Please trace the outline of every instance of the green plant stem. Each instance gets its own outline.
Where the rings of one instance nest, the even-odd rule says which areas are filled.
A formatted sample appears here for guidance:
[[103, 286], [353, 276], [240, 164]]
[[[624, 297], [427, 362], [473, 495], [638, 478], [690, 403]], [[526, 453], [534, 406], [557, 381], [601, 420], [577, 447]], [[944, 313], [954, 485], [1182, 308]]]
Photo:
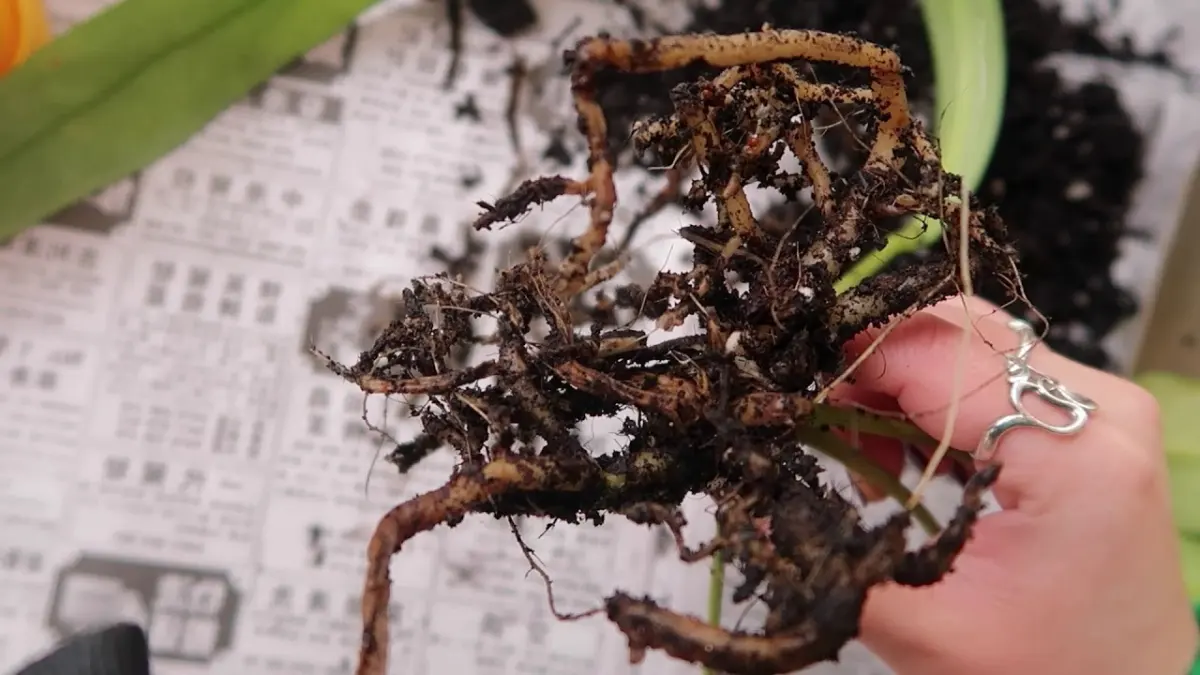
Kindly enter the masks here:
[[[880, 467], [847, 442], [831, 432], [808, 428], [801, 431], [798, 435], [801, 441], [818, 449], [837, 461], [847, 468], [883, 490], [889, 496], [903, 504], [908, 502], [913, 494], [899, 479]], [[942, 530], [941, 526], [929, 510], [919, 502], [912, 510], [913, 516], [930, 536], [934, 536]]]
[[[711, 556], [710, 579], [708, 602], [708, 622], [715, 627], [720, 625], [722, 613], [725, 575], [725, 566], [722, 552], [718, 550]], [[703, 670], [704, 675], [714, 675], [706, 666]]]
[[[828, 426], [844, 428], [852, 431], [890, 438], [926, 447], [937, 447], [938, 441], [907, 420], [882, 415], [847, 406], [838, 406], [826, 404], [817, 404], [813, 412], [814, 427]], [[974, 469], [974, 462], [969, 453], [959, 450], [951, 449], [946, 457], [968, 469]]]

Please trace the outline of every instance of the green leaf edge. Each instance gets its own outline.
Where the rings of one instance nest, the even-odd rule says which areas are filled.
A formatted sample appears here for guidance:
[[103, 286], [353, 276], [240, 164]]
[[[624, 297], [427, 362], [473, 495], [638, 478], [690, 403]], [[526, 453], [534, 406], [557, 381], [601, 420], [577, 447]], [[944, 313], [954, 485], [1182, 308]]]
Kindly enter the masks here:
[[[42, 123], [10, 124], [10, 117], [19, 117], [23, 106], [0, 106], [0, 129], [28, 129], [22, 134], [0, 134], [0, 241], [31, 227], [69, 203], [141, 169], [188, 141], [216, 116], [303, 53], [342, 30], [376, 0], [208, 0], [187, 6], [202, 25], [165, 19], [167, 9], [180, 14], [185, 6], [170, 0], [124, 0], [81, 23], [40, 50], [0, 82], [0, 100], [20, 101], [22, 97], [39, 95], [59, 104], [43, 111]], [[155, 126], [153, 115], [127, 115], [130, 95], [148, 110], [160, 110], [173, 90], [159, 86], [177, 72], [211, 78], [204, 93], [191, 96], [171, 113], [175, 124]], [[128, 48], [127, 31], [136, 26], [157, 26], [161, 40], [146, 39], [147, 45], [166, 44], [165, 51], [121, 49], [118, 39]], [[99, 151], [80, 141], [99, 138], [89, 125], [106, 130], [104, 135], [136, 138], [136, 142], [117, 151], [106, 141], [96, 141]], [[62, 170], [60, 158], [75, 152], [87, 157], [92, 169]], [[94, 62], [108, 54], [130, 56], [113, 69], [97, 69]], [[223, 70], [210, 67], [213, 61], [224, 64]], [[97, 157], [112, 157], [112, 162], [97, 161]]]
[[1154, 396], [1159, 405], [1164, 447], [1168, 455], [1188, 456], [1200, 460], [1200, 432], [1200, 416], [1196, 415], [1200, 407], [1200, 379], [1166, 371], [1146, 371], [1135, 376], [1133, 381]]

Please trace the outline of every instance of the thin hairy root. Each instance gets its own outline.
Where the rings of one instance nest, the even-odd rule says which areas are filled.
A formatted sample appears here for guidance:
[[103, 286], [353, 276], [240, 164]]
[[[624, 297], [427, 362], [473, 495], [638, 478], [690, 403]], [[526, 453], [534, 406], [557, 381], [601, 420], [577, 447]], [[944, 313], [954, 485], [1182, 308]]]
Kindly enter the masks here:
[[484, 209], [485, 213], [477, 218], [472, 227], [476, 230], [488, 229], [497, 223], [515, 220], [529, 211], [533, 206], [547, 203], [563, 195], [587, 195], [590, 190], [590, 184], [558, 176], [525, 180], [513, 193], [499, 200], [494, 204], [480, 201], [477, 205]]
[[933, 477], [942, 460], [950, 448], [950, 441], [957, 418], [966, 365], [965, 359], [968, 353], [973, 327], [966, 305], [967, 299], [974, 294], [970, 264], [970, 227], [969, 194], [965, 181], [961, 188], [961, 206], [959, 210], [958, 251], [961, 289], [965, 319], [956, 355], [956, 361], [951, 391], [951, 398], [941, 439], [925, 468], [922, 476], [909, 501], [909, 507], [918, 500]]
[[366, 393], [388, 395], [393, 394], [424, 395], [447, 394], [459, 387], [494, 375], [498, 370], [498, 363], [489, 361], [475, 367], [459, 371], [436, 375], [397, 379], [356, 372], [329, 360], [328, 365], [335, 373], [356, 384]]
[[553, 591], [553, 582], [548, 573], [535, 559], [533, 549], [526, 544], [515, 521], [510, 516], [507, 520], [511, 531], [532, 571], [536, 572], [542, 579], [546, 590], [548, 606], [553, 616], [560, 621], [574, 621], [592, 616], [602, 612], [602, 607], [578, 613], [562, 613], [557, 608]]
[[643, 410], [656, 412], [667, 416], [677, 423], [694, 420], [700, 415], [707, 388], [707, 382], [665, 375], [646, 378], [654, 389], [644, 389], [619, 381], [612, 377], [573, 362], [555, 367], [555, 372], [574, 387], [611, 400], [621, 400]]
[[693, 550], [686, 545], [683, 531], [686, 521], [679, 507], [650, 502], [635, 503], [619, 511], [620, 513], [632, 522], [643, 525], [663, 525], [671, 534], [680, 560], [686, 563], [693, 563], [710, 557], [723, 544], [721, 540], [713, 540]]
[[832, 191], [832, 180], [828, 168], [823, 164], [818, 156], [814, 142], [811, 122], [805, 118], [796, 126], [787, 131], [787, 139], [792, 150], [801, 163], [813, 190], [813, 199], [816, 206], [825, 218], [832, 218], [834, 214], [834, 207]]
[[[642, 225], [669, 205], [677, 201], [680, 196], [685, 166], [679, 166], [683, 154], [682, 150], [675, 163], [666, 169], [666, 183], [644, 208], [634, 216], [616, 250], [619, 254], [626, 251]], [[690, 165], [689, 161], [684, 165]]]
[[614, 278], [625, 268], [627, 261], [625, 258], [619, 258], [610, 262], [587, 273], [580, 285], [580, 292], [589, 290]]
[[[680, 116], [691, 134], [694, 155], [698, 163], [703, 167], [708, 167], [710, 160], [710, 155], [723, 149], [724, 143], [709, 114], [691, 92], [678, 92], [673, 101]], [[739, 185], [735, 183], [736, 177], [731, 177], [722, 192], [718, 201], [718, 216], [722, 222], [728, 222], [739, 237], [755, 237], [757, 227], [752, 215], [746, 195]]]

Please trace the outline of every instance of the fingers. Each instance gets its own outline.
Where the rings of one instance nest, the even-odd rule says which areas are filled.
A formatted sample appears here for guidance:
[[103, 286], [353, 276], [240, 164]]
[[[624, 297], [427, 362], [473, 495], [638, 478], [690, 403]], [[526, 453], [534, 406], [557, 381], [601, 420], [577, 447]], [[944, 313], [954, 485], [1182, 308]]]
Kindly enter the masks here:
[[[1015, 353], [1020, 338], [1006, 323], [1011, 317], [988, 302], [972, 298], [964, 311], [962, 298], [953, 298], [899, 323], [876, 345], [872, 346], [881, 331], [876, 329], [856, 338], [848, 348], [852, 357], [872, 349], [856, 373], [853, 384], [836, 397], [858, 397], [863, 391], [891, 396], [914, 423], [935, 438], [943, 437], [952, 402], [958, 400], [949, 441], [954, 448], [973, 451], [986, 431], [997, 419], [1012, 414], [1004, 353]], [[1041, 372], [1060, 381], [1065, 387], [1096, 400], [1100, 408], [1079, 435], [1065, 438], [1040, 429], [1017, 429], [1002, 436], [996, 458], [1005, 465], [994, 491], [1004, 507], [1013, 509], [1020, 499], [1034, 495], [1045, 497], [1053, 495], [1057, 487], [1052, 467], [1074, 448], [1096, 441], [1131, 424], [1140, 429], [1144, 421], [1129, 418], [1123, 401], [1136, 387], [1119, 378], [1073, 362], [1041, 345], [1034, 348], [1028, 362]], [[1065, 412], [1030, 396], [1022, 399], [1032, 416], [1057, 424], [1069, 420]], [[971, 331], [963, 348], [963, 325]]]
[[[1167, 549], [1174, 540], [1156, 404], [1147, 392], [1123, 379], [1071, 361], [1039, 345], [1029, 355], [1030, 366], [1075, 392], [1094, 399], [1099, 407], [1078, 435], [1063, 437], [1042, 429], [1018, 429], [1003, 436], [995, 456], [1004, 465], [993, 491], [1007, 510], [981, 518], [949, 577], [932, 587], [913, 589], [887, 584], [872, 588], [863, 612], [861, 639], [900, 672], [970, 672], [974, 662], [998, 658], [1010, 646], [1003, 636], [1035, 639], [1066, 624], [1070, 611], [1031, 625], [1031, 609], [1046, 608], [1045, 597], [1062, 595], [1059, 607], [1075, 606], [1115, 579], [1138, 578], [1137, 588], [1162, 587], [1154, 579], [1176, 579], [1178, 574], [1148, 560], [1174, 560], [1178, 556]], [[1007, 324], [1009, 317], [984, 301], [951, 300], [900, 323], [864, 359], [855, 383], [837, 397], [889, 396], [928, 434], [941, 438], [947, 419], [954, 417], [951, 444], [966, 451], [974, 449], [990, 424], [1014, 412], [1003, 352], [1014, 350], [1020, 340]], [[1049, 422], [1065, 421], [1065, 416], [1031, 396], [1023, 400], [1032, 415]], [[855, 357], [870, 348], [878, 330], [855, 341], [850, 350]], [[961, 364], [961, 385], [955, 382], [964, 323], [971, 328]], [[1129, 603], [1127, 593], [1117, 592], [1108, 615], [1119, 615]], [[959, 407], [953, 417], [948, 404], [957, 398]], [[1173, 586], [1162, 593], [1181, 598]], [[1082, 642], [1095, 638], [1089, 627]]]

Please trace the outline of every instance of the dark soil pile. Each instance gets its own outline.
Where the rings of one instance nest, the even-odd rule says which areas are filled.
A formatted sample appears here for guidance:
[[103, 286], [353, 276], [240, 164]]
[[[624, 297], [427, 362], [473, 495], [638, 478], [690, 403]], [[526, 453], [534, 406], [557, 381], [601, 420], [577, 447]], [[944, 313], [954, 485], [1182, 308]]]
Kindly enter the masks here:
[[[1069, 52], [1166, 64], [1163, 53], [1135, 56], [1128, 42], [1109, 46], [1097, 36], [1097, 21], [1076, 25], [1065, 20], [1059, 11], [1036, 0], [1004, 0], [1009, 60], [1009, 85], [999, 144], [979, 192], [984, 202], [996, 204], [1015, 235], [1029, 300], [1052, 322], [1048, 342], [1059, 351], [1095, 366], [1110, 367], [1110, 357], [1099, 344], [1118, 324], [1137, 310], [1136, 299], [1112, 280], [1111, 271], [1121, 239], [1133, 229], [1126, 216], [1133, 193], [1142, 175], [1144, 140], [1111, 86], [1097, 81], [1074, 87], [1042, 62], [1052, 53]], [[722, 0], [713, 7], [697, 8], [686, 31], [726, 33], [758, 29], [765, 21], [778, 28], [805, 28], [837, 32], [851, 31], [866, 39], [894, 46], [911, 72], [906, 80], [914, 109], [932, 111], [932, 61], [917, 0]], [[608, 89], [602, 104], [614, 121], [611, 129], [624, 129], [632, 118], [668, 112], [668, 87], [693, 73], [650, 74]], [[984, 287], [980, 294], [999, 302], [1009, 297], [1005, 288]], [[628, 139], [610, 138], [615, 148]]]

